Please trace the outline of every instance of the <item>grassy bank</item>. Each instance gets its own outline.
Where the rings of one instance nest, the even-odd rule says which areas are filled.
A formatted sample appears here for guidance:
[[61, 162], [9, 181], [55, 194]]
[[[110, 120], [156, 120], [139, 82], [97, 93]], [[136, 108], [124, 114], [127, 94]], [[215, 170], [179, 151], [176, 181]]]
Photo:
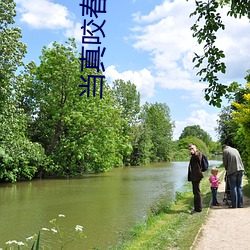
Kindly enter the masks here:
[[[201, 182], [201, 187], [203, 206], [203, 211], [200, 213], [192, 215], [189, 213], [193, 208], [193, 196], [190, 183], [185, 186], [185, 191], [176, 194], [175, 200], [168, 206], [163, 204], [159, 204], [151, 209], [151, 213], [148, 217], [146, 221], [138, 224], [132, 229], [129, 235], [122, 243], [110, 249], [118, 250], [127, 249], [125, 250], [151, 249], [158, 250], [169, 249], [190, 249], [200, 228], [206, 219], [211, 199], [210, 184], [206, 176]], [[221, 179], [224, 172], [221, 169]]]

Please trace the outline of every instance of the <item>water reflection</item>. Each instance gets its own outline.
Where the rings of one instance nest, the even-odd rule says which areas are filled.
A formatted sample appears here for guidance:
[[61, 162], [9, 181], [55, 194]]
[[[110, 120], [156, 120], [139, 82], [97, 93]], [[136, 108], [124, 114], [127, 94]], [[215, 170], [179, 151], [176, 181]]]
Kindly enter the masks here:
[[[0, 247], [4, 247], [4, 243], [9, 240], [23, 240], [27, 237], [37, 232], [43, 227], [51, 227], [49, 220], [58, 216], [58, 214], [66, 214], [65, 218], [60, 219], [64, 228], [70, 228], [74, 229], [75, 225], [82, 225], [87, 236], [84, 241], [84, 245], [70, 245], [69, 249], [91, 249], [97, 245], [106, 250], [109, 245], [116, 243], [119, 237], [119, 232], [126, 230], [139, 221], [143, 219], [152, 205], [163, 197], [168, 197], [170, 202], [176, 191], [180, 190], [183, 185], [186, 181], [188, 162], [172, 162], [139, 167], [134, 167], [121, 169], [119, 168], [107, 173], [89, 176], [79, 179], [55, 180], [40, 180], [28, 182], [23, 182], [11, 185], [9, 184], [1, 184], [0, 193], [0, 222], [1, 226], [0, 231]], [[218, 164], [221, 162], [211, 160], [210, 164]]]

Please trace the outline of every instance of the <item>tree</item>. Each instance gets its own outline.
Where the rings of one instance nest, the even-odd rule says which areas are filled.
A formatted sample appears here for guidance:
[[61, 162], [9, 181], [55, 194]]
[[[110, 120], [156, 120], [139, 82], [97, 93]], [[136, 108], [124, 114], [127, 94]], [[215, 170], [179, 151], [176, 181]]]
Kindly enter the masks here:
[[20, 40], [22, 36], [19, 28], [12, 26], [14, 23], [14, 18], [16, 15], [15, 7], [16, 5], [13, 0], [2, 0], [0, 3], [0, 91], [0, 113], [5, 107], [5, 106], [10, 104], [14, 99], [10, 100], [14, 89], [17, 92], [22, 89], [18, 86], [17, 78], [15, 74], [18, 68], [19, 67], [24, 65], [22, 59], [25, 55], [26, 51], [26, 45], [21, 42]]
[[166, 161], [170, 160], [171, 156], [171, 150], [173, 130], [173, 124], [171, 120], [169, 107], [164, 103], [160, 103], [150, 104], [146, 102], [142, 108], [141, 118], [141, 122], [143, 125], [149, 136], [152, 146], [151, 151], [150, 149], [151, 157], [150, 155], [151, 162]]
[[152, 158], [151, 156], [152, 154], [153, 143], [151, 139], [151, 132], [148, 128], [147, 130], [147, 125], [143, 122], [136, 125], [133, 128], [133, 139], [132, 144], [133, 150], [130, 156], [130, 161], [131, 165], [135, 165], [133, 166], [147, 164], [151, 162]]
[[[114, 167], [122, 164], [122, 156], [121, 151], [125, 151], [129, 149], [129, 145], [125, 144], [120, 132], [122, 123], [120, 117], [121, 110], [116, 105], [111, 91], [106, 83], [104, 83], [103, 90], [103, 98], [100, 100], [100, 90], [96, 86], [96, 97], [89, 97], [85, 94], [81, 96], [79, 95], [81, 91], [78, 87], [81, 80], [80, 75], [87, 79], [89, 75], [94, 75], [97, 73], [92, 69], [88, 68], [81, 72], [81, 66], [78, 53], [74, 39], [70, 39], [64, 44], [59, 44], [54, 42], [52, 48], [43, 48], [39, 66], [35, 66], [32, 62], [29, 66], [29, 77], [26, 78], [29, 85], [29, 90], [23, 104], [25, 108], [28, 106], [33, 109], [27, 113], [30, 113], [29, 135], [32, 141], [42, 144], [48, 157], [53, 160], [56, 166], [47, 168], [40, 170], [51, 175], [71, 175], [80, 174], [89, 171], [106, 171]], [[90, 87], [91, 94], [94, 87]]]
[[20, 39], [22, 37], [21, 30], [13, 25], [16, 13], [15, 8], [15, 2], [12, 0], [2, 0], [0, 3], [0, 132], [0, 149], [1, 153], [0, 166], [0, 180], [15, 182], [21, 179], [32, 179], [36, 173], [39, 166], [47, 164], [43, 148], [39, 144], [29, 141], [26, 134], [27, 125], [26, 116], [23, 109], [20, 106], [20, 100], [24, 94], [26, 86], [23, 80], [23, 75], [19, 72], [24, 64], [22, 60], [26, 52], [26, 45], [21, 42]]
[[208, 148], [211, 142], [212, 142], [212, 138], [211, 137], [207, 132], [202, 129], [201, 129], [199, 125], [194, 125], [192, 126], [188, 126], [184, 128], [179, 138], [179, 140], [184, 139], [182, 138], [193, 136], [191, 137], [196, 137], [203, 141], [207, 146]]
[[113, 89], [114, 96], [117, 102], [122, 108], [122, 115], [121, 113], [122, 118], [126, 119], [127, 120], [129, 125], [134, 124], [136, 123], [138, 118], [137, 118], [140, 111], [140, 93], [136, 90], [136, 85], [130, 82], [131, 81], [125, 82], [124, 81], [120, 79], [114, 81], [112, 91]]
[[[201, 76], [200, 81], [204, 81], [209, 83], [209, 87], [205, 89], [205, 99], [212, 105], [220, 107], [222, 101], [221, 97], [232, 90], [227, 85], [219, 83], [218, 75], [220, 72], [224, 74], [226, 71], [226, 66], [223, 60], [225, 57], [223, 50], [219, 49], [215, 44], [217, 38], [216, 35], [219, 30], [224, 30], [225, 26], [222, 21], [221, 15], [218, 9], [221, 6], [230, 5], [230, 10], [227, 14], [236, 18], [240, 18], [247, 15], [250, 20], [250, 7], [249, 0], [224, 0], [220, 1], [216, 0], [200, 0], [196, 2], [196, 10], [189, 16], [198, 16], [196, 21], [191, 28], [193, 32], [193, 37], [197, 38], [198, 43], [200, 44], [204, 43], [203, 49], [204, 53], [201, 55], [195, 54], [195, 55], [192, 61], [196, 63], [194, 67], [200, 69], [197, 75]], [[202, 66], [205, 64], [205, 67]]]
[[[238, 109], [232, 105], [223, 108], [219, 115], [218, 126], [216, 130], [220, 137], [219, 141], [223, 144], [227, 144], [232, 146], [238, 148], [242, 154], [245, 150], [245, 140], [243, 139], [244, 135], [241, 124], [233, 118], [233, 113]], [[250, 93], [250, 89], [247, 87], [243, 87], [239, 84], [236, 82], [232, 82], [231, 86], [233, 85], [234, 92], [231, 93], [227, 98], [230, 102], [237, 103], [242, 105], [247, 104], [247, 102], [244, 97], [248, 94]], [[249, 83], [249, 73], [245, 78]]]
[[137, 153], [138, 147], [137, 149], [138, 139], [138, 132], [141, 130], [138, 126], [138, 115], [140, 111], [140, 95], [136, 88], [136, 85], [130, 82], [131, 81], [125, 82], [120, 79], [114, 81], [112, 91], [113, 89], [114, 98], [116, 101], [117, 105], [121, 110], [122, 127], [123, 127], [121, 132], [123, 136], [122, 136], [131, 146], [131, 151], [129, 155], [127, 150], [122, 153], [124, 153], [123, 157], [123, 161], [124, 165], [138, 165], [137, 159], [138, 151]]
[[219, 140], [223, 146], [223, 144], [226, 144], [235, 147], [237, 146], [235, 142], [235, 136], [239, 128], [239, 124], [235, 121], [232, 118], [232, 110], [231, 106], [229, 106], [223, 108], [219, 115], [218, 126], [216, 129], [217, 132], [220, 137]]
[[187, 155], [190, 155], [188, 148], [188, 146], [191, 142], [192, 143], [196, 145], [198, 150], [206, 154], [207, 156], [209, 153], [209, 151], [205, 143], [200, 139], [196, 137], [192, 136], [188, 136], [184, 138], [179, 140], [178, 142], [178, 146], [180, 150], [185, 150]]
[[[250, 108], [250, 79], [249, 75], [245, 78], [248, 82], [245, 89], [245, 92], [240, 100], [244, 99], [241, 103], [236, 101], [232, 102], [232, 106], [236, 109], [232, 112], [232, 116], [233, 120], [239, 124], [238, 135], [237, 139], [241, 142], [239, 144], [240, 148], [239, 151], [242, 153], [247, 175], [250, 176], [250, 156], [249, 158], [250, 150], [249, 142], [250, 138]], [[240, 139], [239, 136], [239, 131], [240, 133]]]

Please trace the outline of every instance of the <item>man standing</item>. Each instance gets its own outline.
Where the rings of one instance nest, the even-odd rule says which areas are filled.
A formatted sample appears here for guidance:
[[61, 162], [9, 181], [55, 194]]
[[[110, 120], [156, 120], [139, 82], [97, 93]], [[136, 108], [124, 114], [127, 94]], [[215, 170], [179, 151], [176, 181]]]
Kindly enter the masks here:
[[202, 210], [202, 206], [200, 190], [200, 182], [203, 177], [203, 175], [201, 169], [202, 152], [198, 151], [195, 144], [189, 144], [189, 148], [191, 155], [190, 161], [188, 169], [188, 181], [190, 181], [192, 182], [192, 186], [194, 198], [194, 208], [191, 212], [191, 214], [192, 214], [203, 211]]
[[232, 202], [231, 208], [242, 208], [243, 206], [242, 184], [242, 179], [244, 172], [244, 165], [243, 165], [241, 157], [237, 149], [234, 148], [227, 145], [223, 145], [222, 147], [223, 153], [223, 164], [227, 172], [227, 175], [230, 187]]

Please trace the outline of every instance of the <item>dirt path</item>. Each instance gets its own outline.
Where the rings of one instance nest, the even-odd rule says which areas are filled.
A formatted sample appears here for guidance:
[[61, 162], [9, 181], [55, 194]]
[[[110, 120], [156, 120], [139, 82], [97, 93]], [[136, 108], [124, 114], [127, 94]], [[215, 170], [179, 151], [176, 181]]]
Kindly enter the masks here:
[[208, 212], [208, 216], [207, 220], [202, 227], [191, 249], [196, 250], [209, 250], [213, 249], [220, 250], [218, 249], [243, 250], [249, 250], [250, 248], [250, 199], [244, 196], [244, 201], [243, 199], [244, 206], [243, 208], [231, 209], [223, 202], [225, 187], [225, 182], [223, 181], [218, 189], [218, 194], [217, 198], [220, 205], [219, 207], [211, 207]]

